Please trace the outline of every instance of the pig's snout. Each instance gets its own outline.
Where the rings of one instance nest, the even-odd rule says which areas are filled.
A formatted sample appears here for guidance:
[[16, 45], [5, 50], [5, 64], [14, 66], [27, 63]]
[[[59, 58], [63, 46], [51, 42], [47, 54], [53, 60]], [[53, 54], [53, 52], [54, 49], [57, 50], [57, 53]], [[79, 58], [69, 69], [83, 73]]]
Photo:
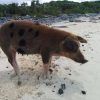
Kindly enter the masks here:
[[74, 60], [79, 63], [84, 64], [89, 61], [87, 60], [86, 60], [81, 52], [80, 51], [76, 54], [76, 58], [75, 56]]
[[75, 61], [79, 63], [84, 64], [88, 62], [88, 60], [84, 59], [78, 59], [80, 60], [75, 59]]
[[88, 62], [89, 61], [85, 59], [80, 62], [83, 64], [84, 64]]

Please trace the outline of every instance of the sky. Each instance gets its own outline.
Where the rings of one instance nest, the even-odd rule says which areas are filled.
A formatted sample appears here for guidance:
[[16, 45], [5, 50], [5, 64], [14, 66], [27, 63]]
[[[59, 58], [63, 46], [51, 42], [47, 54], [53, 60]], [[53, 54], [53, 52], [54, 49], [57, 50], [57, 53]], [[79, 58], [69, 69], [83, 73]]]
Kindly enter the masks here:
[[[8, 4], [13, 2], [14, 3], [15, 2], [21, 4], [21, 3], [26, 2], [30, 5], [30, 4], [32, 0], [0, 0], [0, 4]], [[95, 0], [67, 0], [70, 1], [80, 2], [87, 1], [97, 1]], [[40, 0], [41, 3], [46, 2], [53, 1], [57, 1], [55, 0]]]

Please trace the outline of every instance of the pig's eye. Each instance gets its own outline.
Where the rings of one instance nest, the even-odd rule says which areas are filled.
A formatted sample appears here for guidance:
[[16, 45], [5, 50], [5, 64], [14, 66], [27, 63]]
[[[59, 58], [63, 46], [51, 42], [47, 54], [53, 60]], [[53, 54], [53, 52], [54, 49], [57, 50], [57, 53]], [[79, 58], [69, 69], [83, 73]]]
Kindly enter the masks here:
[[77, 52], [78, 48], [78, 46], [76, 42], [68, 38], [66, 38], [63, 43], [63, 46], [66, 51], [75, 52]]

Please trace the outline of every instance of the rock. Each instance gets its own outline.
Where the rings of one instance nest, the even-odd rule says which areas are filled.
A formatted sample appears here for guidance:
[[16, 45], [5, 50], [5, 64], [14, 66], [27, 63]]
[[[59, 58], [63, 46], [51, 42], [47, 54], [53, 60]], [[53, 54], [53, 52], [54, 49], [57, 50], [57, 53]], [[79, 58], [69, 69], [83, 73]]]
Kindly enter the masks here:
[[64, 90], [66, 89], [66, 85], [65, 84], [61, 84], [61, 89]]
[[50, 74], [52, 74], [53, 70], [51, 69], [49, 69]]
[[83, 90], [80, 92], [84, 95], [86, 95], [86, 91]]
[[71, 73], [67, 74], [70, 75], [71, 75]]
[[83, 43], [82, 46], [84, 46]]
[[58, 94], [62, 95], [64, 92], [61, 88], [58, 90]]

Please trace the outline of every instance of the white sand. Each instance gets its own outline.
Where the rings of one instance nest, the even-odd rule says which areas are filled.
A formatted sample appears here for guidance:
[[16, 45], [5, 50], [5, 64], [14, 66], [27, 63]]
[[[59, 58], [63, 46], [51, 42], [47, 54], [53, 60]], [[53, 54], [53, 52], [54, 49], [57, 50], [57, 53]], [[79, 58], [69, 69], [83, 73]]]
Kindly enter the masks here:
[[[65, 21], [58, 23], [52, 25], [55, 26], [68, 26], [60, 29], [62, 29], [66, 31], [74, 32], [74, 33], [79, 35], [87, 39], [88, 43], [83, 46], [85, 47], [81, 47], [81, 49], [87, 60], [88, 58], [89, 62], [83, 65], [81, 65], [67, 58], [61, 57], [54, 57], [52, 63], [52, 70], [53, 68], [52, 78], [51, 78], [44, 80], [44, 79], [40, 77], [39, 81], [37, 77], [41, 74], [43, 70], [40, 56], [36, 55], [24, 56], [23, 58], [21, 55], [17, 55], [17, 60], [20, 67], [21, 73], [22, 84], [20, 87], [16, 85], [17, 81], [17, 77], [13, 77], [13, 79], [11, 76], [14, 72], [11, 66], [8, 62], [6, 57], [2, 51], [0, 49], [0, 100], [99, 100], [100, 98], [100, 21], [94, 23], [92, 22], [71, 22], [69, 23]], [[61, 84], [65, 84], [66, 85], [66, 89], [65, 89], [63, 94], [61, 95], [58, 94], [58, 91], [61, 86]], [[82, 94], [81, 91], [86, 91], [85, 95]], [[38, 64], [36, 65], [35, 66], [37, 60]]]

